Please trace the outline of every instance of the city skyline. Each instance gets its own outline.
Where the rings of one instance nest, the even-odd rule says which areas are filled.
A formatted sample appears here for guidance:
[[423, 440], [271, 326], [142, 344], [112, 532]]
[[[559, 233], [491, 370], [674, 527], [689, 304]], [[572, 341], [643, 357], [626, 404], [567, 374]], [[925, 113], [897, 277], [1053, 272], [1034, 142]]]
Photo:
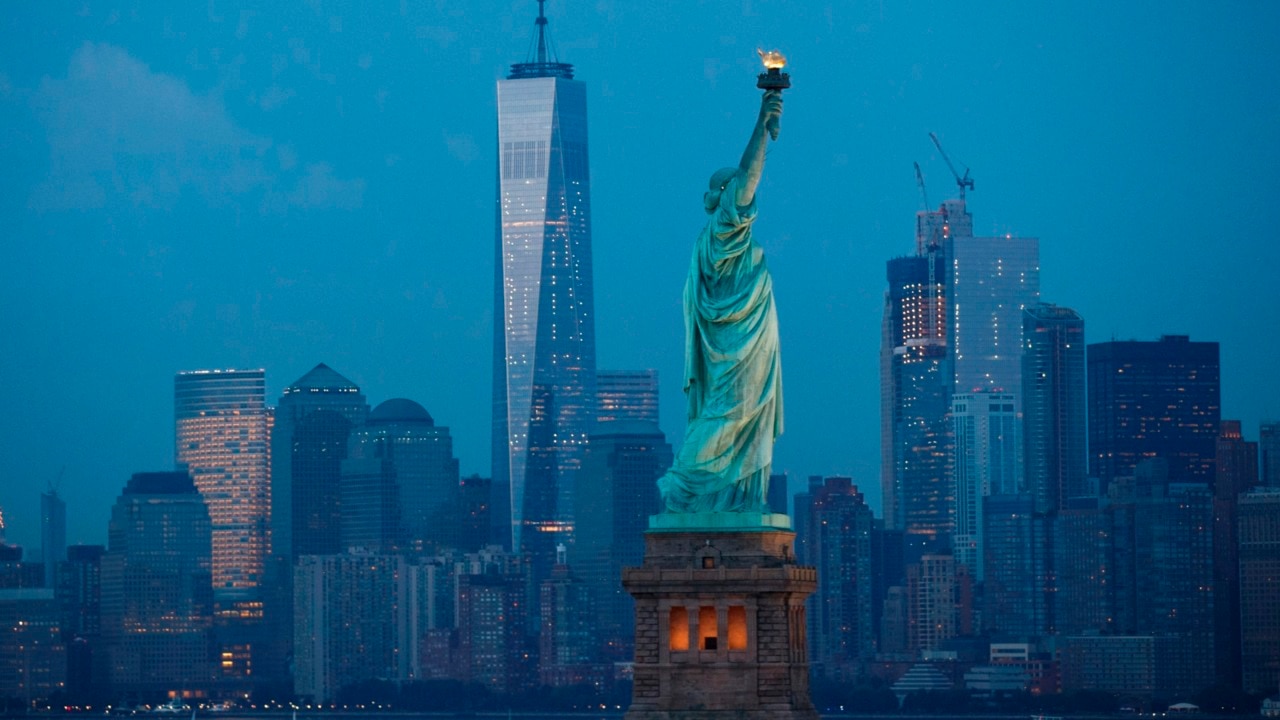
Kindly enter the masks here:
[[[528, 46], [534, 2], [457, 14], [447, 6], [357, 17], [270, 7], [255, 15], [214, 8], [116, 13], [102, 4], [74, 17], [49, 8], [21, 8], [0, 25], [1, 149], [13, 160], [0, 209], [15, 241], [0, 301], [13, 346], [0, 368], [20, 382], [2, 448], [14, 461], [0, 482], [9, 542], [39, 547], [38, 494], [66, 463], [67, 543], [104, 541], [106, 511], [131, 473], [172, 467], [172, 376], [198, 368], [264, 368], [269, 399], [320, 361], [351, 378], [373, 402], [411, 397], [452, 430], [463, 476], [487, 470], [491, 314], [495, 82]], [[1245, 239], [1265, 236], [1265, 204], [1280, 186], [1280, 144], [1264, 131], [1280, 117], [1280, 99], [1250, 90], [1238, 69], [1275, 65], [1277, 8], [1185, 8], [1153, 25], [1136, 10], [1098, 7], [1077, 13], [921, 8], [913, 12], [761, 2], [734, 16], [689, 6], [674, 23], [654, 9], [603, 4], [586, 10], [553, 1], [548, 8], [561, 54], [582, 68], [592, 125], [600, 367], [656, 368], [662, 381], [662, 430], [671, 438], [681, 432], [679, 293], [687, 247], [702, 218], [697, 203], [706, 170], [736, 157], [711, 123], [753, 111], [754, 45], [775, 44], [793, 57], [786, 128], [760, 196], [769, 211], [759, 230], [776, 279], [788, 379], [788, 432], [778, 445], [774, 471], [851, 475], [880, 516], [876, 348], [885, 260], [910, 248], [911, 216], [921, 202], [908, 165], [920, 160], [934, 205], [953, 194], [950, 174], [926, 139], [935, 130], [978, 180], [968, 199], [984, 236], [1009, 232], [1040, 238], [1042, 297], [1075, 309], [1088, 322], [1088, 342], [1182, 334], [1222, 346], [1222, 417], [1242, 420], [1245, 438], [1257, 439], [1259, 421], [1279, 416], [1277, 380], [1267, 365], [1275, 341], [1257, 331], [1276, 246]], [[72, 447], [43, 445], [45, 438], [75, 437]], [[643, 56], [657, 46], [667, 58], [659, 66]], [[38, 445], [16, 445], [34, 426]]]

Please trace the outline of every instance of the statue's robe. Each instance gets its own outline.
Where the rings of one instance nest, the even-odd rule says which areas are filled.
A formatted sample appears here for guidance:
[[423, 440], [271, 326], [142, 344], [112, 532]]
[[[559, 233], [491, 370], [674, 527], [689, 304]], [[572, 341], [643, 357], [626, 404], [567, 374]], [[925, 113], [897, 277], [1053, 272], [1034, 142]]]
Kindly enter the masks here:
[[684, 294], [686, 333], [685, 388], [688, 401], [688, 422], [683, 444], [670, 470], [658, 482], [667, 512], [764, 512], [774, 440], [783, 431], [782, 394], [778, 328], [771, 281], [762, 249], [752, 238], [751, 227], [757, 214], [754, 199], [747, 207], [736, 206], [738, 175], [722, 190], [719, 203], [696, 242]]

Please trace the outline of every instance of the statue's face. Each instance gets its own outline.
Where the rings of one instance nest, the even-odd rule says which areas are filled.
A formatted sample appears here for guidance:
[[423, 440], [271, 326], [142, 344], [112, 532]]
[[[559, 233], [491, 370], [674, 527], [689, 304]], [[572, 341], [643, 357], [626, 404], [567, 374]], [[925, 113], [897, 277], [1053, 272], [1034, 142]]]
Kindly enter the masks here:
[[727, 185], [737, 173], [737, 168], [722, 168], [714, 173], [710, 178], [708, 191], [704, 195], [704, 208], [707, 213], [713, 213], [719, 205], [721, 196]]

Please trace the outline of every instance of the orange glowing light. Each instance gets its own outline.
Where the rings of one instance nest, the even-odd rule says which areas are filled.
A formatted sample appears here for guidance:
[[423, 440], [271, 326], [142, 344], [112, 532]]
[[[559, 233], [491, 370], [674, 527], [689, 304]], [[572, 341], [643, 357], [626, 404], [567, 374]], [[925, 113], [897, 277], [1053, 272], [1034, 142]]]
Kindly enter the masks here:
[[756, 49], [766, 69], [780, 69], [784, 67], [786, 63], [786, 59], [778, 50], [765, 51], [761, 49]]

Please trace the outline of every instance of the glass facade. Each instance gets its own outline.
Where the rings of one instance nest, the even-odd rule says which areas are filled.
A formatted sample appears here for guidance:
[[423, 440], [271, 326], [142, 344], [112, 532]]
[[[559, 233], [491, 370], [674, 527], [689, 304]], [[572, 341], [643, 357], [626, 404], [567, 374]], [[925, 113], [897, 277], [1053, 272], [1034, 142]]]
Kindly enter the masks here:
[[1220, 420], [1219, 348], [1217, 342], [1191, 342], [1187, 336], [1164, 336], [1158, 342], [1120, 341], [1092, 344], [1087, 347], [1088, 399], [1088, 433], [1091, 475], [1100, 479], [1104, 495], [1108, 484], [1118, 477], [1132, 476], [1140, 460], [1159, 457], [1169, 461], [1170, 481], [1212, 483], [1215, 446]]
[[1020, 419], [1016, 410], [1016, 396], [1008, 393], [977, 392], [952, 395], [952, 417], [954, 426], [956, 459], [954, 469], [956, 496], [955, 526], [953, 544], [956, 562], [965, 565], [978, 580], [983, 580], [983, 502], [988, 496], [1021, 493], [1021, 459]]
[[1015, 393], [1020, 391], [1023, 310], [1039, 301], [1038, 239], [1008, 235], [999, 237], [973, 237], [971, 226], [972, 222], [963, 201], [952, 200], [942, 205], [946, 216], [943, 245], [948, 265], [948, 290], [950, 317], [950, 341], [956, 392], [997, 391]]
[[366, 548], [376, 552], [409, 552], [419, 555], [430, 555], [447, 547], [458, 548], [461, 519], [456, 513], [459, 490], [458, 461], [453, 456], [451, 436], [447, 427], [437, 426], [428, 412], [415, 401], [393, 398], [374, 408], [365, 425], [354, 431], [349, 442], [347, 459], [342, 462], [341, 521], [343, 547]]
[[213, 674], [210, 646], [213, 611], [210, 514], [196, 487], [186, 472], [157, 472], [134, 474], [113, 507], [108, 530], [108, 548], [101, 562], [101, 590], [102, 634], [107, 656], [107, 683], [114, 692], [165, 697], [165, 693], [205, 684]]
[[658, 386], [658, 373], [656, 369], [629, 371], [598, 371], [596, 390], [596, 419], [599, 424], [624, 420], [636, 420], [655, 423], [659, 423]]
[[1046, 304], [1038, 304], [1025, 309], [1023, 316], [1022, 388], [1025, 486], [1035, 499], [1036, 511], [1042, 513], [1056, 512], [1064, 506], [1066, 499], [1090, 494], [1087, 479], [1085, 355], [1084, 320], [1072, 309]]
[[575, 543], [569, 549], [570, 564], [591, 590], [598, 613], [595, 622], [600, 645], [611, 661], [630, 661], [634, 644], [634, 600], [618, 583], [623, 568], [641, 566], [644, 554], [644, 534], [649, 516], [662, 511], [656, 481], [672, 465], [673, 450], [656, 423], [631, 420], [600, 425], [592, 436], [575, 482], [575, 500], [592, 512], [580, 514], [575, 529]]
[[547, 61], [540, 42], [539, 62], [514, 65], [510, 78], [498, 81], [498, 218], [496, 250], [493, 433], [493, 474], [495, 487], [509, 489], [512, 548], [532, 553], [536, 580], [544, 578], [554, 563], [555, 545], [568, 539], [573, 520], [571, 481], [594, 419], [596, 384], [586, 100], [585, 85], [572, 79], [571, 65]]
[[943, 257], [935, 251], [923, 256], [897, 258], [887, 262], [888, 283], [882, 327], [881, 369], [882, 393], [882, 485], [885, 519], [890, 528], [903, 529], [912, 534], [949, 537], [954, 528], [955, 494], [953, 471], [953, 429], [949, 422], [951, 379], [946, 336], [946, 307]]
[[271, 462], [272, 472], [273, 552], [291, 562], [300, 556], [341, 553], [340, 496], [341, 463], [347, 456], [349, 438], [353, 429], [363, 424], [369, 412], [368, 405], [358, 386], [322, 363], [284, 390], [274, 417]]
[[175, 458], [177, 465], [187, 469], [205, 501], [212, 524], [214, 597], [221, 603], [256, 598], [263, 578], [270, 540], [269, 524], [271, 516], [269, 462], [264, 370], [202, 370], [177, 373], [174, 380]]

